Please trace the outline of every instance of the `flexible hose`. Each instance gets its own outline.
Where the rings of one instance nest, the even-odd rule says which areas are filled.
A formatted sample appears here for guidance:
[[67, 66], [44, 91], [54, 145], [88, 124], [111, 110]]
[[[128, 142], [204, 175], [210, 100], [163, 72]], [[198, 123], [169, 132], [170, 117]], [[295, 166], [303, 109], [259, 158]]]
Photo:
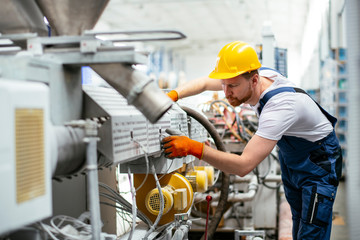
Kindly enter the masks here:
[[[225, 212], [227, 201], [229, 187], [230, 179], [229, 174], [222, 172], [222, 179], [221, 192], [217, 208], [215, 213], [209, 225], [208, 232], [207, 236], [209, 240], [213, 239], [215, 232], [223, 214]], [[198, 121], [208, 132], [213, 139], [218, 150], [226, 152], [225, 146], [223, 143], [221, 138], [216, 129], [210, 122], [210, 121], [198, 112], [188, 107], [184, 106], [180, 106], [188, 115]], [[205, 234], [204, 234], [200, 240], [204, 240]]]

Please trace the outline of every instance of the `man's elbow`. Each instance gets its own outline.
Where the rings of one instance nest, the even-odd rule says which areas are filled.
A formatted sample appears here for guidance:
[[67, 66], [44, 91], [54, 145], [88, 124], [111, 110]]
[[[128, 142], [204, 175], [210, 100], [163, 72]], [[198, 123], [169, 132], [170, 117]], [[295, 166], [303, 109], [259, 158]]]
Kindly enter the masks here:
[[250, 173], [252, 170], [253, 169], [239, 169], [235, 174], [241, 177], [243, 177]]

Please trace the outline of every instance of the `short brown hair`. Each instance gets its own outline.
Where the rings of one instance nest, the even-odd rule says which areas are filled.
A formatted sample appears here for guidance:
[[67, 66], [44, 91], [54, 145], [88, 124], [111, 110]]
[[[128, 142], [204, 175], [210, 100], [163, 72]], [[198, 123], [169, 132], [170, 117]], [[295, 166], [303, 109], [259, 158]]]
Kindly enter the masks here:
[[256, 74], [258, 74], [258, 69], [248, 72], [246, 72], [242, 74], [243, 77], [248, 80]]

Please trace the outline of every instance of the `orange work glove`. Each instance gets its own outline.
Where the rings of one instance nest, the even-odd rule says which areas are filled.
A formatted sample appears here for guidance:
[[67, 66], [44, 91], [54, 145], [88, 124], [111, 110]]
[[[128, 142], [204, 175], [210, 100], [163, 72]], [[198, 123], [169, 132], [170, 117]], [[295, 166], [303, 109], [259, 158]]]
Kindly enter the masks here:
[[188, 155], [192, 155], [200, 159], [202, 159], [203, 155], [204, 143], [201, 143], [197, 141], [191, 139], [185, 136], [168, 136], [170, 137], [165, 137], [162, 141], [163, 146], [166, 159], [167, 158], [171, 158], [171, 159], [175, 158], [184, 157]]
[[168, 97], [169, 97], [173, 100], [172, 101], [176, 102], [178, 99], [178, 94], [175, 90], [171, 90], [171, 91], [167, 93]]

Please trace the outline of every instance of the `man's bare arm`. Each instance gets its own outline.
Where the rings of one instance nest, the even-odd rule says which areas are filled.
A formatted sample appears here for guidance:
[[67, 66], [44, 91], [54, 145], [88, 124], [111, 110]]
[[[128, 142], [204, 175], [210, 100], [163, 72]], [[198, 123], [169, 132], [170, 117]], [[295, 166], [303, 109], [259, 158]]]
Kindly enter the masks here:
[[217, 91], [222, 90], [222, 88], [220, 80], [216, 79], [212, 79], [207, 77], [201, 77], [192, 80], [174, 89], [178, 94], [179, 99], [195, 95], [203, 92], [209, 90], [213, 91]]
[[245, 148], [242, 154], [240, 155], [229, 153], [219, 151], [207, 146], [204, 147], [203, 160], [207, 162], [213, 166], [223, 171], [231, 174], [235, 174], [241, 176], [245, 176], [250, 172], [262, 161], [269, 155], [274, 148], [278, 141], [272, 140], [266, 139], [256, 135], [254, 135], [248, 143]]

